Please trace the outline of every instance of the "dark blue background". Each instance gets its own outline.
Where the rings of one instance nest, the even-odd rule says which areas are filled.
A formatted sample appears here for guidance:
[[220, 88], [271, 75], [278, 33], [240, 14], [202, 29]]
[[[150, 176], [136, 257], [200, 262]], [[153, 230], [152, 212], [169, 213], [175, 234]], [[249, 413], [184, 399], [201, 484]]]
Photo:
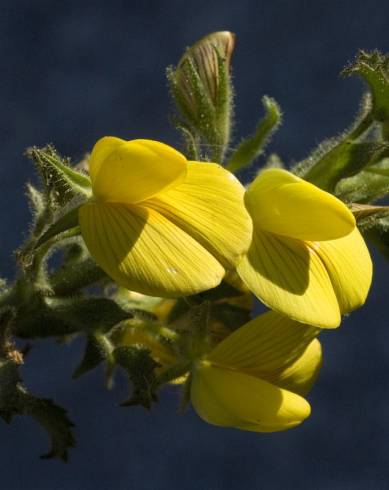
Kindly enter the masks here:
[[[347, 126], [356, 110], [363, 90], [359, 80], [343, 80], [337, 75], [360, 47], [389, 51], [389, 9], [387, 1], [355, 1], [249, 0], [145, 1], [141, 2], [37, 1], [2, 1], [0, 18], [1, 218], [0, 274], [12, 276], [11, 252], [20, 242], [30, 219], [24, 196], [24, 183], [34, 175], [30, 163], [21, 155], [28, 145], [53, 142], [63, 154], [78, 158], [101, 136], [109, 134], [129, 138], [153, 138], [177, 145], [177, 135], [169, 128], [166, 117], [171, 107], [164, 76], [165, 66], [176, 62], [184, 47], [210, 31], [228, 29], [237, 33], [238, 41], [234, 61], [237, 113], [235, 132], [238, 139], [252, 129], [260, 113], [260, 98], [264, 93], [276, 98], [285, 112], [284, 124], [271, 145], [287, 161], [298, 160], [325, 137], [332, 136]], [[103, 389], [101, 372], [92, 373], [73, 383], [69, 378], [82, 352], [82, 341], [64, 347], [48, 341], [39, 343], [31, 353], [24, 374], [29, 387], [44, 396], [52, 396], [67, 408], [76, 424], [77, 446], [66, 465], [58, 461], [41, 461], [36, 457], [47, 449], [45, 435], [34, 422], [20, 417], [10, 426], [0, 425], [0, 484], [2, 490], [39, 490], [210, 489], [389, 489], [389, 332], [387, 304], [389, 280], [387, 264], [376, 256], [374, 285], [366, 306], [346, 320], [339, 331], [324, 333], [325, 363], [318, 383], [310, 396], [314, 414], [298, 429], [283, 433], [262, 435], [219, 429], [205, 424], [191, 412], [179, 417], [175, 412], [179, 395], [173, 390], [163, 393], [161, 404], [149, 413], [140, 409], [123, 409], [116, 406], [126, 396], [126, 384], [122, 379], [111, 393]]]

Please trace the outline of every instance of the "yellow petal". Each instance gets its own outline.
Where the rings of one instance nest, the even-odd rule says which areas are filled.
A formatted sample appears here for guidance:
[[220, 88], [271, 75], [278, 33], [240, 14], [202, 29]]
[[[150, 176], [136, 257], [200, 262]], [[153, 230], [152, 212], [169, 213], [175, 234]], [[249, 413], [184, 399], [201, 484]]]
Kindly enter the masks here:
[[89, 163], [93, 192], [97, 199], [110, 202], [130, 203], [136, 203], [144, 200], [183, 181], [186, 175], [187, 161], [183, 155], [169, 146], [159, 142], [141, 139], [128, 141], [113, 137], [104, 137], [97, 142], [92, 151]]
[[253, 232], [253, 240], [250, 248], [239, 264], [237, 270], [240, 276], [249, 288], [260, 300], [271, 308], [297, 321], [324, 328], [334, 328], [340, 324], [340, 316], [339, 305], [329, 276], [322, 262], [315, 252], [303, 242], [258, 231]]
[[173, 297], [194, 294], [214, 287], [219, 284], [224, 275], [224, 269], [215, 258], [191, 237], [156, 211], [139, 206], [109, 203], [92, 202], [80, 207], [79, 220], [83, 238], [92, 256], [103, 270], [120, 285], [134, 291], [153, 296]]
[[315, 338], [308, 346], [305, 351], [298, 360], [271, 380], [276, 385], [285, 389], [289, 390], [302, 396], [306, 396], [309, 391], [316, 380], [322, 365], [322, 350], [320, 342]]
[[259, 174], [246, 191], [245, 202], [256, 226], [260, 229], [268, 232], [303, 240], [329, 240], [339, 238], [351, 232], [355, 226], [355, 217], [343, 203], [332, 195], [282, 169], [269, 169]]
[[274, 376], [299, 359], [313, 339], [320, 332], [319, 328], [303, 325], [273, 311], [269, 311], [257, 317], [238, 329], [221, 342], [208, 354], [207, 359], [214, 364], [238, 370], [257, 377], [262, 377], [267, 380]]
[[194, 408], [201, 418], [214, 425], [239, 428], [245, 430], [263, 432], [288, 429], [297, 425], [310, 415], [310, 407], [308, 402], [298, 395], [282, 389], [262, 380], [236, 371], [224, 369], [205, 363], [200, 363], [195, 369], [192, 380], [191, 389], [191, 400]]
[[372, 263], [369, 252], [362, 236], [357, 228], [354, 231], [345, 237], [335, 240], [320, 242], [309, 243], [323, 262], [330, 276], [340, 307], [341, 313], [344, 314], [353, 310], [364, 304], [371, 284], [372, 276]]
[[238, 180], [230, 173], [217, 164], [207, 163], [189, 162], [187, 176], [184, 183], [147, 201], [146, 205], [152, 207], [165, 216], [193, 237], [207, 249], [227, 268], [234, 268], [241, 254], [248, 250], [251, 239], [252, 223], [243, 203], [244, 189]]

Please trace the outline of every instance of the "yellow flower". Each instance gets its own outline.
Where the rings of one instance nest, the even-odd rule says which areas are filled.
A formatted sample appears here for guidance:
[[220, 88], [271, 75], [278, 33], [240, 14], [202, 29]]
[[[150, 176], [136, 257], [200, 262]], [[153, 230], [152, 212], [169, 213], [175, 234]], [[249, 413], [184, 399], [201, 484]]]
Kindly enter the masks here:
[[82, 235], [91, 254], [103, 270], [121, 286], [147, 295], [170, 297], [189, 295], [215, 287], [221, 282], [226, 271], [235, 267], [240, 257], [249, 247], [252, 225], [243, 203], [244, 189], [236, 178], [217, 164], [209, 163], [188, 162], [182, 154], [167, 145], [149, 140], [126, 141], [113, 137], [105, 137], [97, 142], [92, 152], [89, 162], [93, 193], [93, 198], [79, 209], [79, 221]]
[[310, 404], [303, 398], [310, 389], [316, 378], [322, 362], [321, 345], [315, 337], [319, 332], [318, 328], [300, 324], [275, 312], [270, 311], [256, 318], [237, 330], [214, 348], [207, 357], [196, 364], [192, 373], [191, 390], [191, 402], [198, 415], [210, 424], [258, 432], [269, 432], [289, 429], [299, 424], [310, 415]]
[[340, 324], [341, 316], [362, 305], [366, 298], [372, 279], [372, 263], [365, 243], [356, 226], [354, 216], [342, 202], [330, 194], [284, 170], [270, 169], [261, 173], [248, 188], [245, 195], [245, 203], [254, 223], [252, 242], [250, 248], [238, 266], [237, 271], [242, 279], [258, 298], [270, 307], [298, 321], [322, 327], [333, 328]]

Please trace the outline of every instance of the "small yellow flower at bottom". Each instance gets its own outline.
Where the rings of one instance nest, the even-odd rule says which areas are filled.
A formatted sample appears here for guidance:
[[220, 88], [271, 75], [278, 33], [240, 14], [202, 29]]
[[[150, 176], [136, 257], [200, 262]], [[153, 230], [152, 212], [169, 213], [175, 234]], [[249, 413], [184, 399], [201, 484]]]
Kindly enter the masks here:
[[252, 224], [243, 202], [244, 188], [235, 177], [217, 164], [210, 163], [188, 162], [182, 154], [167, 145], [152, 140], [140, 140], [126, 141], [112, 137], [105, 137], [97, 142], [91, 154], [89, 165], [93, 194], [93, 198], [79, 209], [79, 220], [82, 236], [92, 256], [100, 267], [118, 284], [128, 289], [152, 296], [175, 297], [193, 294], [218, 286], [227, 271], [234, 269], [240, 257], [249, 247], [252, 229]]
[[269, 432], [285, 430], [296, 426], [310, 415], [310, 406], [304, 397], [314, 382], [321, 366], [322, 358], [320, 342], [315, 338], [319, 332], [318, 328], [303, 325], [272, 311], [258, 317], [236, 331], [219, 344], [203, 359], [196, 364], [192, 372], [191, 389], [191, 402], [198, 415], [210, 424], [258, 432]]
[[332, 195], [284, 170], [270, 169], [263, 172], [251, 183], [245, 194], [245, 204], [254, 222], [251, 246], [238, 265], [237, 270], [241, 278], [256, 296], [269, 307], [298, 321], [326, 328], [338, 327], [342, 315], [355, 309], [365, 302], [372, 278], [372, 264], [367, 247], [355, 224], [355, 220], [351, 212], [342, 202]]

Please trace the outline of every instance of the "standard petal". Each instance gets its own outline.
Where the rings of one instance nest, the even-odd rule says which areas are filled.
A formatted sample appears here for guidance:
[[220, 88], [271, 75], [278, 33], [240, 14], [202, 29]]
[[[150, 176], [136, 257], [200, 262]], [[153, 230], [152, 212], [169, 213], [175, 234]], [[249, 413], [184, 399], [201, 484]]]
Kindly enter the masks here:
[[91, 254], [101, 268], [120, 285], [134, 291], [153, 296], [174, 297], [194, 294], [214, 287], [219, 284], [224, 275], [224, 269], [215, 258], [191, 237], [156, 211], [139, 206], [108, 203], [92, 203], [80, 207], [79, 218], [82, 236]]
[[238, 329], [221, 342], [208, 354], [207, 359], [214, 364], [242, 371], [248, 374], [268, 380], [279, 373], [298, 360], [312, 341], [320, 332], [319, 328], [303, 325], [273, 311], [269, 311], [257, 317]]
[[201, 363], [195, 369], [192, 380], [191, 389], [191, 400], [194, 408], [201, 418], [214, 425], [232, 427], [253, 431], [262, 432], [284, 430], [296, 426], [310, 415], [310, 407], [308, 402], [298, 395], [277, 387], [265, 381], [236, 371], [220, 368], [207, 363]]
[[235, 267], [240, 255], [248, 250], [251, 241], [252, 223], [243, 203], [244, 189], [238, 180], [230, 173], [217, 164], [207, 163], [189, 162], [187, 177], [184, 183], [147, 201], [146, 205], [152, 207], [165, 216], [193, 237], [214, 255], [224, 265], [228, 268]]
[[282, 169], [269, 169], [259, 174], [246, 191], [245, 202], [255, 224], [259, 229], [280, 235], [292, 237], [303, 240], [331, 240], [347, 235], [355, 228], [355, 218], [348, 208], [337, 198], [313, 185]]
[[322, 350], [320, 342], [315, 338], [308, 346], [304, 352], [297, 361], [284, 370], [278, 375], [269, 380], [278, 386], [298, 394], [304, 397], [309, 392], [317, 378], [322, 364]]
[[250, 248], [239, 264], [237, 270], [239, 275], [253, 293], [264, 303], [274, 310], [288, 316], [296, 321], [324, 328], [334, 328], [340, 324], [340, 316], [339, 305], [329, 276], [321, 260], [316, 253], [303, 242], [274, 235], [256, 230], [253, 234], [253, 240]]
[[125, 203], [137, 203], [178, 184], [186, 178], [187, 160], [183, 155], [171, 147], [159, 142], [141, 139], [128, 141], [113, 137], [104, 137], [97, 142], [92, 151], [89, 164], [93, 191], [96, 198], [103, 201]]
[[341, 313], [345, 314], [363, 305], [366, 299], [372, 280], [372, 263], [368, 249], [362, 236], [357, 228], [354, 231], [345, 237], [335, 240], [310, 243], [307, 245], [314, 249], [323, 262], [330, 276], [340, 307]]

